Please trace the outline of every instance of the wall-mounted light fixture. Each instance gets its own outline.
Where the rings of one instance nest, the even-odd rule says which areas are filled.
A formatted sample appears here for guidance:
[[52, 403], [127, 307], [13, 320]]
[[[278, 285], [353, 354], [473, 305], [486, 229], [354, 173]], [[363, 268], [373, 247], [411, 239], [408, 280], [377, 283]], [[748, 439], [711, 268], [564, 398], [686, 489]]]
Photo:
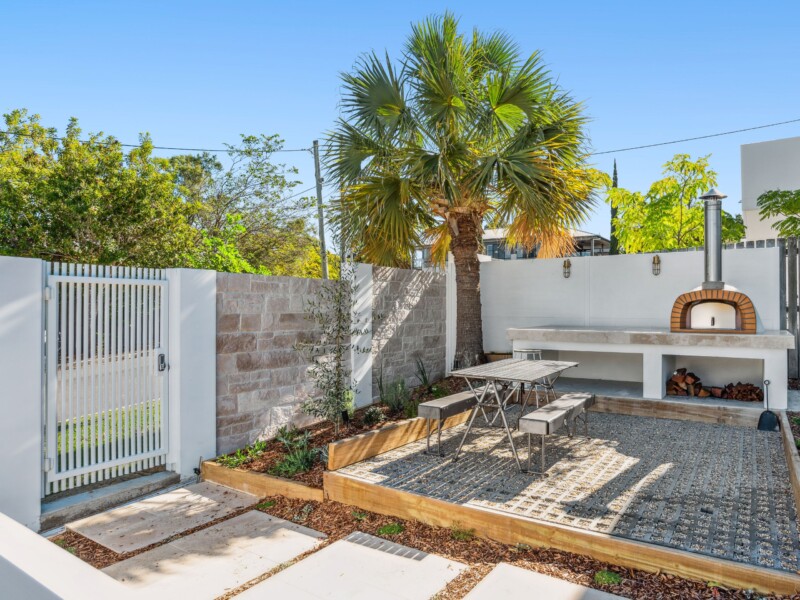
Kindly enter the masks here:
[[655, 255], [652, 260], [652, 271], [653, 275], [658, 276], [661, 272], [661, 260], [659, 256]]
[[567, 258], [563, 263], [563, 274], [564, 278], [569, 278], [571, 274], [571, 261]]

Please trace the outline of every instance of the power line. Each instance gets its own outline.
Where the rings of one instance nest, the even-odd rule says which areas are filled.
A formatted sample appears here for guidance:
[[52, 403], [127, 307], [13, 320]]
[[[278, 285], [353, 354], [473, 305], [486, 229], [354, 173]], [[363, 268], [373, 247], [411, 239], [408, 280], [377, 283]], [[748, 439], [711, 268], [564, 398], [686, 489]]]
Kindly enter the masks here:
[[316, 186], [313, 186], [306, 189], [296, 193], [291, 196], [283, 199], [285, 200], [289, 200], [311, 191], [315, 189]]
[[[242, 153], [246, 151], [233, 148], [218, 149], [200, 148], [172, 147], [160, 146], [152, 146], [153, 149], [162, 150], [192, 152], [209, 152]], [[112, 141], [97, 141], [96, 143], [103, 145], [112, 145], [116, 144], [122, 147], [135, 148], [141, 147], [141, 144], [131, 144], [123, 143], [116, 140]], [[273, 153], [300, 152], [310, 152], [312, 148], [298, 148], [296, 149], [277, 149], [272, 151]], [[0, 130], [0, 134], [4, 134], [29, 137], [34, 137], [34, 133], [22, 132], [4, 131]], [[60, 141], [67, 139], [67, 138], [56, 136], [49, 136], [49, 139], [54, 139]], [[87, 143], [87, 140], [77, 140], [81, 143]]]
[[599, 152], [590, 153], [594, 156], [623, 152], [635, 150], [655, 147], [680, 143], [723, 136], [750, 131], [778, 126], [787, 124], [800, 122], [800, 118], [790, 120], [752, 127], [693, 137], [670, 141], [637, 146]]

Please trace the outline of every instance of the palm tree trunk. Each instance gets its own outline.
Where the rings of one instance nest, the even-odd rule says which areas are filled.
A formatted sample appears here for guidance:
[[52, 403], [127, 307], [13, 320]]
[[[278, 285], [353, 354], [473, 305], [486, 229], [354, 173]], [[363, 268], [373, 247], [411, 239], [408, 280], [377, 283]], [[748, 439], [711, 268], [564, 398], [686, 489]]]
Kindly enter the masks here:
[[451, 241], [450, 248], [453, 255], [456, 275], [457, 310], [455, 359], [460, 367], [470, 366], [484, 362], [480, 289], [480, 267], [477, 255], [479, 251], [481, 230], [478, 220], [472, 214], [458, 214], [455, 219], [456, 228], [451, 225]]

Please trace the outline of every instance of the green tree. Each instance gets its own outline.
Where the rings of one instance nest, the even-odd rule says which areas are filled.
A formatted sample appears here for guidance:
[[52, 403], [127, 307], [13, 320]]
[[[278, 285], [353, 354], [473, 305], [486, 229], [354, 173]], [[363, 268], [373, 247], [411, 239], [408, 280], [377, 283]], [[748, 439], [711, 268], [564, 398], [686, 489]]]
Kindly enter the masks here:
[[61, 140], [55, 130], [42, 127], [39, 117], [20, 109], [4, 116], [6, 133], [0, 133], [0, 253], [42, 258], [46, 260], [158, 267], [190, 267], [232, 272], [270, 273], [321, 277], [318, 245], [305, 223], [310, 200], [292, 195], [296, 170], [272, 162], [272, 156], [284, 143], [276, 136], [243, 136], [238, 146], [228, 146], [227, 167], [213, 154], [179, 155], [168, 159], [155, 157], [149, 136], [142, 137], [141, 146], [126, 152], [116, 139], [96, 134], [83, 141], [76, 119], [71, 120]]
[[508, 227], [511, 241], [529, 248], [540, 245], [539, 256], [555, 256], [571, 251], [572, 241], [567, 230], [581, 222], [592, 204], [597, 178], [586, 165], [583, 107], [562, 90], [544, 67], [538, 52], [525, 57], [514, 42], [505, 34], [459, 33], [457, 19], [449, 13], [414, 25], [400, 62], [372, 54], [363, 55], [352, 73], [343, 74], [342, 115], [327, 140], [325, 164], [342, 194], [334, 203], [333, 224], [359, 257], [374, 264], [409, 266], [413, 249], [431, 240], [435, 259], [443, 262], [449, 250], [453, 254], [458, 294], [456, 355], [464, 365], [483, 358], [479, 261], [483, 224]]
[[82, 143], [77, 120], [71, 119], [62, 141], [56, 140], [56, 132], [40, 125], [38, 116], [19, 110], [4, 116], [6, 133], [0, 133], [0, 253], [37, 257], [48, 260], [160, 267], [183, 265], [195, 244], [197, 233], [187, 221], [188, 208], [177, 196], [167, 161], [152, 156], [152, 143], [146, 135], [141, 138], [141, 146], [125, 153], [117, 140], [97, 134]]
[[789, 191], [781, 190], [772, 190], [764, 193], [757, 199], [761, 220], [768, 218], [778, 218], [772, 226], [779, 231], [780, 237], [789, 237], [800, 236], [800, 190]]
[[[611, 218], [609, 255], [615, 255], [619, 254], [619, 242], [615, 227], [615, 221], [617, 218], [618, 209], [612, 202], [611, 207]], [[611, 187], [615, 189], [618, 188], [618, 177], [616, 160], [614, 160], [613, 167], [613, 171]]]
[[[627, 253], [648, 252], [702, 246], [704, 242], [704, 204], [699, 198], [706, 190], [717, 185], [717, 173], [710, 168], [707, 156], [694, 160], [687, 154], [677, 154], [664, 165], [663, 178], [653, 183], [646, 194], [613, 187], [607, 189], [608, 200], [617, 213], [612, 225], [621, 247]], [[739, 241], [744, 235], [744, 227], [741, 215], [733, 216], [722, 210], [722, 239], [727, 243]]]

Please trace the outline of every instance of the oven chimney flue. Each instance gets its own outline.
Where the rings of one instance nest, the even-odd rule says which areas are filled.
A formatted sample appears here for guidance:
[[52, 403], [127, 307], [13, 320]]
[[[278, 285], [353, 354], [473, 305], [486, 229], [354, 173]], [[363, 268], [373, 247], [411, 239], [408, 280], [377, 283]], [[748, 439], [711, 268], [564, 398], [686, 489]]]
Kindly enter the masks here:
[[705, 246], [704, 250], [705, 266], [705, 279], [702, 285], [702, 289], [724, 289], [722, 278], [722, 254], [721, 231], [721, 200], [727, 196], [715, 188], [711, 188], [708, 192], [699, 197], [705, 204]]

